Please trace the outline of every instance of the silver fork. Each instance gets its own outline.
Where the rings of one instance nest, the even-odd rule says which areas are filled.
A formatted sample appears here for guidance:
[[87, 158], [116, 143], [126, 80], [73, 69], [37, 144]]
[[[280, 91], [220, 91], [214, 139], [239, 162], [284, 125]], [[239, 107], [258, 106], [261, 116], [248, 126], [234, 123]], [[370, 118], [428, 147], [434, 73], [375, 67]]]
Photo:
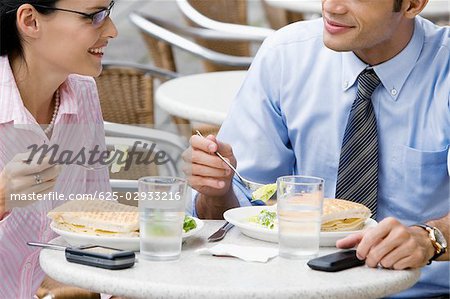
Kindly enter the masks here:
[[[254, 191], [263, 186], [265, 185], [263, 184], [257, 183], [246, 179], [241, 176], [240, 174], [231, 163], [227, 160], [217, 151], [216, 150], [215, 154], [232, 169], [239, 179], [243, 184], [246, 188], [253, 192]], [[196, 131], [197, 135], [203, 138], [205, 138], [197, 129]]]

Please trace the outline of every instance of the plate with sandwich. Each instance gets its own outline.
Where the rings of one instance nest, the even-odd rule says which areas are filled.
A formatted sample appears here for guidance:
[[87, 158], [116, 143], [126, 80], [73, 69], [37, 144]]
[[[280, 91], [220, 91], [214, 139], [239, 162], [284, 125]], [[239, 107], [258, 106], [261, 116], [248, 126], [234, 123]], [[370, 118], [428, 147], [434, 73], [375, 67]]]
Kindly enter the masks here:
[[[320, 246], [335, 246], [336, 241], [351, 234], [376, 225], [376, 221], [370, 218], [371, 212], [367, 207], [361, 204], [345, 200], [337, 199], [325, 199], [324, 201], [322, 221], [320, 237]], [[276, 212], [276, 206], [251, 206], [231, 209], [224, 213], [224, 218], [229, 222], [236, 226], [244, 234], [250, 237], [261, 240], [271, 242], [278, 242], [278, 222]]]
[[[48, 217], [52, 219], [50, 228], [72, 246], [78, 246], [92, 244], [126, 250], [139, 251], [139, 212], [137, 207], [121, 204], [113, 201], [99, 200], [86, 200], [84, 201], [70, 201], [56, 208], [48, 213]], [[183, 225], [183, 241], [192, 236], [196, 235], [203, 227], [203, 221], [194, 217], [186, 216]]]

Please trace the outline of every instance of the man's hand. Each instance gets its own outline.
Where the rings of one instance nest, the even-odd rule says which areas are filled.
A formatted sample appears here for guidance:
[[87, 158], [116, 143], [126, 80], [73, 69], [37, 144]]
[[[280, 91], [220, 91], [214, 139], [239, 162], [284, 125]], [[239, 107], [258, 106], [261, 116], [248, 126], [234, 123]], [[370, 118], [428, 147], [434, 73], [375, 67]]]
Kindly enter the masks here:
[[368, 229], [360, 233], [353, 234], [343, 239], [337, 241], [336, 247], [341, 248], [351, 248], [357, 246], [357, 257], [362, 260], [366, 260], [366, 265], [370, 267], [376, 267], [380, 265], [385, 268], [400, 270], [410, 268], [417, 268], [425, 266], [434, 254], [434, 248], [425, 230], [419, 227], [411, 227], [405, 226], [394, 218], [390, 217], [381, 221], [376, 227]]
[[209, 196], [222, 196], [227, 193], [231, 185], [233, 173], [229, 166], [224, 163], [215, 153], [217, 151], [234, 166], [236, 165], [236, 160], [234, 156], [230, 145], [219, 142], [212, 134], [205, 138], [195, 135], [190, 138], [190, 146], [183, 154], [183, 159], [185, 163], [183, 170], [187, 176], [190, 184], [194, 189], [203, 194]]
[[190, 146], [183, 154], [183, 159], [185, 163], [183, 170], [186, 175], [191, 186], [200, 193], [197, 202], [197, 214], [203, 218], [221, 218], [224, 211], [230, 208], [238, 206], [238, 202], [234, 195], [231, 186], [234, 173], [215, 153], [217, 151], [234, 166], [236, 166], [236, 160], [233, 154], [231, 145], [219, 142], [212, 134], [205, 138], [195, 135], [190, 138]]

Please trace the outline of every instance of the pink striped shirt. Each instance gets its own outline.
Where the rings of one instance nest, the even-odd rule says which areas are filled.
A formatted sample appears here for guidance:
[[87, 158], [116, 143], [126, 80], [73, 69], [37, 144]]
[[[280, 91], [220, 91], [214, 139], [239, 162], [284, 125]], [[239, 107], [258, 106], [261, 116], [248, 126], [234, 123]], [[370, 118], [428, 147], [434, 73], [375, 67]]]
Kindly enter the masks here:
[[[52, 145], [57, 144], [62, 149], [68, 149], [77, 151], [84, 147], [90, 150], [97, 144], [101, 150], [105, 148], [103, 121], [95, 82], [92, 78], [76, 75], [70, 75], [60, 87], [60, 106], [52, 136], [49, 140], [34, 118], [24, 106], [22, 101], [7, 57], [3, 56], [0, 60], [0, 173], [5, 166], [16, 154], [31, 151], [26, 148], [33, 144], [40, 146], [44, 144]], [[46, 215], [48, 211], [61, 202], [47, 200], [33, 203], [23, 208], [13, 208], [10, 214], [0, 221], [0, 298], [31, 298], [44, 278], [44, 274], [39, 265], [39, 248], [26, 246], [28, 241], [48, 242], [56, 236], [49, 228], [49, 220]], [[57, 180], [55, 191], [67, 198], [71, 194], [92, 194], [96, 192], [110, 192], [109, 174], [107, 169], [100, 171], [90, 171], [75, 165], [64, 165]]]

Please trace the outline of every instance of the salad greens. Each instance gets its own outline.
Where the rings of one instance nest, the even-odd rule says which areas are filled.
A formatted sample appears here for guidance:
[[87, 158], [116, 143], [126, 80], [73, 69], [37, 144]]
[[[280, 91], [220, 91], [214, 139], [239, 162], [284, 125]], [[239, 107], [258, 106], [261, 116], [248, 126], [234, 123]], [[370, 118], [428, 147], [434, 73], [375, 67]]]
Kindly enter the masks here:
[[196, 222], [195, 221], [192, 217], [186, 216], [185, 216], [183, 224], [183, 229], [185, 233], [191, 230], [196, 228], [197, 226]]
[[265, 202], [270, 199], [273, 194], [277, 191], [277, 184], [275, 183], [271, 184], [268, 184], [261, 187], [252, 193], [252, 201], [259, 200]]
[[272, 229], [273, 229], [275, 225], [275, 221], [277, 217], [277, 216], [276, 212], [271, 212], [267, 210], [261, 210], [259, 214], [255, 216], [250, 217], [248, 220], [251, 222], [257, 223], [267, 227], [267, 228]]
[[[155, 236], [172, 236], [177, 234], [176, 230], [172, 227], [168, 227], [159, 223], [150, 223], [152, 224], [147, 224], [146, 230], [150, 235]], [[186, 233], [196, 228], [197, 226], [196, 222], [193, 218], [189, 216], [185, 216], [183, 222], [183, 232]]]

